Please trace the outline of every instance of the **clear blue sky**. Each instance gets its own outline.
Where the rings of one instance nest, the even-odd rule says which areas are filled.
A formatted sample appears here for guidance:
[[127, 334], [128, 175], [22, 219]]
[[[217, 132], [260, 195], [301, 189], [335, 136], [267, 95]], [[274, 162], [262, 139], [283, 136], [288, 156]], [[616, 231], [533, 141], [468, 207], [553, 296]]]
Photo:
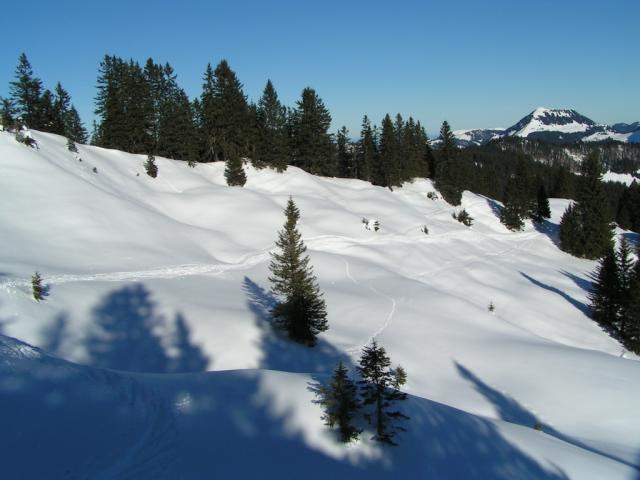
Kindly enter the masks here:
[[64, 1], [33, 0], [26, 3], [13, 1], [2, 4], [2, 41], [0, 45], [0, 95], [6, 95], [20, 52], [26, 52], [36, 74], [51, 89], [59, 79], [70, 94], [88, 128], [93, 116], [93, 101], [99, 62], [106, 53], [144, 62], [150, 55], [158, 62], [170, 62], [178, 75], [178, 81], [192, 98], [200, 94], [201, 80], [207, 62], [214, 64], [225, 57], [243, 82], [247, 96], [257, 100], [267, 79], [271, 78], [283, 101], [292, 106], [305, 86], [313, 86], [332, 112], [334, 128], [346, 125], [356, 137], [364, 112], [378, 124], [385, 112], [409, 114], [422, 121], [430, 133], [437, 131], [442, 120], [447, 119], [454, 129], [511, 125], [538, 106], [574, 108], [599, 123], [640, 121], [640, 0], [623, 0], [451, 1], [327, 1], [257, 1], [241, 0], [211, 1]]

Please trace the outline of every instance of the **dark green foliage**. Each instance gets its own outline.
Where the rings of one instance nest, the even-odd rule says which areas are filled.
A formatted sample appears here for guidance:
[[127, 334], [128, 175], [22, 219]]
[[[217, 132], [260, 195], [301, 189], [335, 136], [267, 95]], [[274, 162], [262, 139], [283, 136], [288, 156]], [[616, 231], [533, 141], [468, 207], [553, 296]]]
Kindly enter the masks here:
[[628, 188], [625, 188], [621, 196], [616, 209], [617, 213], [616, 220], [620, 227], [638, 232], [640, 232], [640, 184], [635, 179]]
[[94, 134], [94, 141], [97, 145], [108, 148], [114, 148], [134, 153], [140, 153], [154, 151], [155, 141], [153, 134], [155, 130], [154, 125], [155, 116], [153, 99], [150, 85], [145, 73], [138, 63], [132, 60], [125, 62], [121, 58], [106, 55], [100, 65], [95, 113], [101, 119]]
[[526, 163], [522, 157], [519, 157], [517, 162], [515, 171], [507, 182], [504, 198], [504, 207], [500, 214], [500, 220], [509, 230], [516, 231], [522, 230], [524, 226], [524, 219], [528, 217], [532, 206], [532, 200], [530, 196], [529, 175]]
[[15, 115], [25, 124], [30, 128], [37, 129], [42, 129], [43, 125], [41, 96], [42, 94], [42, 84], [41, 80], [33, 76], [33, 70], [25, 54], [23, 52], [19, 58], [19, 62], [15, 72], [15, 80], [10, 83], [10, 96], [12, 104], [15, 109]]
[[471, 226], [473, 223], [473, 219], [464, 208], [461, 211], [457, 213], [455, 211], [452, 215], [453, 218], [466, 226]]
[[343, 178], [355, 178], [355, 169], [353, 151], [349, 142], [347, 127], [343, 126], [338, 132], [336, 136], [337, 152], [336, 151], [337, 159], [337, 176]]
[[276, 245], [280, 251], [272, 253], [272, 259], [270, 264], [272, 292], [282, 300], [272, 309], [272, 314], [277, 324], [286, 331], [292, 340], [309, 345], [314, 345], [318, 334], [328, 329], [328, 324], [326, 318], [326, 307], [312, 268], [309, 264], [309, 257], [305, 255], [306, 249], [301, 236], [296, 227], [300, 214], [298, 209], [290, 197], [285, 210], [286, 219], [283, 229], [279, 232]]
[[147, 175], [153, 178], [156, 178], [158, 173], [158, 168], [155, 162], [155, 158], [153, 155], [149, 154], [147, 157], [147, 159], [144, 164], [145, 172], [146, 170]]
[[44, 293], [45, 289], [42, 283], [42, 278], [39, 272], [35, 272], [32, 276], [31, 281], [32, 291], [32, 295], [35, 300], [39, 301], [44, 299]]
[[254, 165], [258, 166], [265, 165], [275, 169], [279, 172], [286, 170], [291, 154], [287, 121], [287, 109], [280, 103], [277, 93], [270, 80], [269, 80], [258, 103], [256, 111], [257, 122], [259, 135], [256, 156], [254, 159]]
[[600, 262], [594, 275], [593, 291], [589, 294], [590, 305], [592, 316], [603, 328], [610, 332], [616, 332], [618, 325], [620, 306], [620, 274], [614, 250], [610, 247]]
[[374, 131], [371, 126], [369, 118], [365, 115], [363, 119], [362, 126], [360, 134], [360, 138], [357, 144], [356, 149], [354, 168], [354, 177], [363, 180], [371, 180], [372, 167], [376, 161], [377, 155], [377, 148]]
[[447, 121], [444, 121], [440, 130], [441, 148], [436, 152], [434, 177], [436, 187], [447, 202], [455, 206], [461, 203], [463, 187], [463, 168], [459, 158], [459, 154], [452, 131]]
[[324, 411], [323, 419], [328, 426], [332, 428], [337, 425], [341, 441], [345, 443], [356, 440], [361, 432], [361, 431], [353, 425], [353, 419], [358, 412], [360, 407], [357, 395], [357, 385], [349, 378], [347, 367], [340, 361], [334, 371], [333, 375], [329, 384], [321, 387], [319, 392], [320, 398], [318, 402], [323, 407]]
[[398, 186], [401, 184], [400, 177], [400, 170], [399, 166], [400, 152], [396, 130], [389, 114], [383, 118], [380, 134], [377, 164], [373, 170], [374, 174], [371, 180], [373, 184], [387, 187], [392, 186]]
[[634, 266], [631, 257], [631, 250], [628, 241], [623, 237], [620, 242], [616, 257], [619, 279], [619, 287], [620, 291], [619, 296], [620, 306], [618, 327], [620, 331], [622, 338], [624, 338], [628, 328], [628, 320], [630, 316], [630, 302], [631, 296], [630, 292]]
[[[624, 296], [624, 329], [621, 333], [626, 347], [637, 354], [640, 354], [640, 261], [636, 261], [630, 276], [629, 287]], [[640, 247], [636, 253], [638, 258], [640, 258]]]
[[297, 107], [293, 113], [292, 118], [293, 152], [293, 165], [313, 174], [328, 176], [333, 176], [336, 172], [334, 158], [334, 149], [331, 136], [328, 132], [331, 122], [331, 115], [321, 99], [313, 89], [307, 87], [302, 91], [301, 98], [297, 103]]
[[243, 92], [242, 85], [226, 60], [222, 60], [213, 71], [209, 63], [205, 72], [203, 87], [200, 103], [200, 123], [203, 157], [203, 161], [225, 161], [234, 155], [240, 158], [249, 155], [251, 151], [249, 128], [253, 123], [251, 112], [246, 97]]
[[493, 302], [491, 301], [488, 306], [488, 311], [490, 312], [494, 312], [495, 310], [495, 306]]
[[227, 153], [227, 159], [225, 165], [225, 169], [224, 173], [227, 185], [232, 186], [238, 186], [242, 187], [246, 182], [247, 178], [243, 167], [243, 163], [239, 156], [236, 154]]
[[597, 155], [593, 154], [586, 158], [582, 163], [580, 185], [576, 203], [572, 208], [566, 211], [560, 224], [560, 231], [561, 249], [575, 256], [591, 259], [597, 259], [606, 254], [611, 247], [611, 234], [610, 215], [607, 204], [607, 198], [601, 182], [602, 168]]
[[190, 332], [184, 318], [181, 314], [177, 314], [175, 319], [174, 348], [177, 352], [177, 356], [172, 359], [171, 364], [171, 371], [179, 373], [194, 372], [200, 372], [205, 371], [209, 363], [209, 359], [203, 352], [201, 348], [192, 342]]
[[409, 418], [394, 407], [397, 401], [406, 399], [406, 394], [399, 391], [399, 387], [406, 381], [406, 374], [403, 369], [398, 372], [390, 367], [391, 363], [386, 351], [373, 340], [371, 344], [364, 347], [362, 353], [358, 368], [361, 379], [359, 382], [363, 405], [373, 407], [373, 413], [364, 416], [374, 424], [376, 432], [375, 439], [386, 444], [396, 445], [393, 439], [397, 432], [406, 430], [397, 424], [398, 420]]
[[551, 217], [551, 213], [550, 208], [549, 201], [544, 184], [541, 183], [538, 189], [536, 197], [536, 202], [535, 211], [533, 215], [534, 221], [540, 222]]

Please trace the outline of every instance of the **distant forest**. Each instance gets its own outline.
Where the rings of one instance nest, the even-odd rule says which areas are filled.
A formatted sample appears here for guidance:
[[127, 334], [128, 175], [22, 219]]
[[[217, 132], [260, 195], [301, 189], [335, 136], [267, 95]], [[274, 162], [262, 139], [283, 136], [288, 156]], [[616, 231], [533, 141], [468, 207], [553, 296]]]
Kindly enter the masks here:
[[[248, 99], [236, 74], [225, 60], [205, 67], [201, 96], [191, 100], [179, 85], [173, 68], [168, 64], [157, 64], [150, 57], [143, 66], [135, 61], [107, 55], [102, 60], [97, 77], [96, 116], [90, 139], [66, 90], [58, 82], [52, 91], [44, 88], [41, 80], [35, 76], [25, 54], [19, 57], [14, 80], [9, 84], [9, 97], [0, 99], [1, 120], [5, 127], [23, 125], [33, 129], [64, 135], [73, 141], [126, 151], [187, 161], [192, 165], [201, 162], [223, 161], [240, 163], [242, 159], [248, 160], [257, 168], [267, 167], [282, 171], [290, 164], [313, 174], [358, 179], [391, 189], [417, 177], [433, 178], [445, 199], [459, 205], [462, 191], [468, 190], [502, 201], [508, 196], [508, 186], [517, 175], [524, 196], [533, 199], [542, 188], [552, 197], [575, 198], [581, 180], [577, 159], [597, 151], [605, 170], [633, 173], [640, 169], [640, 145], [613, 142], [561, 145], [516, 138], [499, 139], [481, 147], [457, 148], [448, 123], [442, 125], [439, 142], [432, 149], [421, 121], [400, 114], [383, 116], [378, 126], [365, 114], [356, 139], [345, 127], [330, 133], [331, 114], [316, 91], [308, 86], [294, 106], [282, 105], [272, 81], [267, 81], [261, 97], [255, 102]], [[604, 183], [610, 217], [623, 228], [640, 231], [640, 186], [635, 181], [630, 187], [617, 183]]]

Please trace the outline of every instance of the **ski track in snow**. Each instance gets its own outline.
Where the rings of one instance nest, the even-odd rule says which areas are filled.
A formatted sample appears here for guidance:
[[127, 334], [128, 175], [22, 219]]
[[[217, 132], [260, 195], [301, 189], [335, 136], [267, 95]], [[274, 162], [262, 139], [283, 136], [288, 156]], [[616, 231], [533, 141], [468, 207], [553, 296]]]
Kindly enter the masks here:
[[[376, 330], [362, 345], [352, 347], [346, 350], [347, 353], [352, 356], [359, 355], [363, 348], [369, 344], [390, 325], [395, 315], [397, 304], [396, 299], [379, 291], [369, 283], [365, 286], [378, 295], [385, 297], [391, 302], [391, 309], [381, 327]], [[350, 273], [350, 265], [348, 261], [343, 258], [345, 265], [345, 273], [347, 278], [357, 285], [361, 285], [361, 282], [357, 281]]]

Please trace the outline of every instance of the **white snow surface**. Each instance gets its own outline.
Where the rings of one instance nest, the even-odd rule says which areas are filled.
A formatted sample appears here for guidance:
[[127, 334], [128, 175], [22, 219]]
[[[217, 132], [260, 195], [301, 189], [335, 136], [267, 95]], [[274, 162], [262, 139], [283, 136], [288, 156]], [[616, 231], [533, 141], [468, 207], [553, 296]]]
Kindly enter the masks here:
[[[606, 171], [603, 176], [603, 181], [610, 182], [617, 182], [626, 184], [627, 186], [631, 185], [634, 181], [638, 181], [637, 177], [631, 174], [627, 173], [618, 173], [610, 171]], [[640, 174], [640, 170], [636, 173]]]
[[[511, 233], [497, 219], [498, 202], [465, 191], [462, 205], [475, 220], [469, 228], [450, 218], [454, 208], [442, 200], [428, 200], [432, 182], [419, 179], [391, 191], [362, 181], [316, 177], [292, 167], [283, 173], [246, 167], [248, 180], [244, 188], [225, 186], [223, 163], [199, 164], [192, 169], [184, 162], [156, 158], [159, 174], [155, 180], [144, 174], [144, 156], [80, 145], [77, 157], [67, 150], [64, 137], [32, 131], [40, 149], [25, 147], [6, 132], [0, 132], [0, 391], [0, 463], [4, 478], [129, 478], [133, 479], [266, 478], [637, 479], [640, 456], [640, 362], [587, 317], [589, 276], [597, 264], [566, 255], [556, 247], [557, 223], [569, 201], [552, 198], [552, 219], [537, 229], [528, 221], [523, 232]], [[131, 291], [132, 286], [151, 295], [155, 314], [171, 323], [177, 314], [183, 317], [193, 338], [210, 358], [207, 373], [171, 374], [135, 374], [87, 366], [86, 338], [99, 310], [115, 294]], [[394, 364], [401, 364], [408, 372], [407, 431], [397, 436], [399, 447], [380, 447], [366, 430], [357, 443], [344, 447], [323, 424], [313, 391], [341, 358], [352, 370], [361, 348], [374, 338], [386, 348]], [[284, 220], [282, 210], [291, 194], [302, 212], [299, 226], [326, 301], [330, 326], [313, 349], [293, 345], [275, 333], [268, 320], [269, 254]], [[36, 303], [30, 296], [30, 276], [39, 270], [49, 291], [45, 300]], [[362, 217], [380, 220], [379, 232], [363, 229]]]

